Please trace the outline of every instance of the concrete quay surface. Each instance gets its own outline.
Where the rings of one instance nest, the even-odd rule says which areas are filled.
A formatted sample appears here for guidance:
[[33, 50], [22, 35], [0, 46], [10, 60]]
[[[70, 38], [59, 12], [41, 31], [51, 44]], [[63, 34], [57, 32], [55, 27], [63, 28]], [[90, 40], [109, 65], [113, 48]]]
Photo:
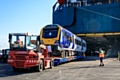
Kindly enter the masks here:
[[87, 57], [86, 58], [86, 59], [74, 61], [62, 64], [53, 68], [54, 69], [47, 69], [42, 72], [38, 72], [27, 70], [22, 70], [19, 72], [13, 72], [12, 68], [7, 64], [0, 63], [0, 80], [120, 80], [120, 61], [117, 60], [117, 58], [108, 58], [104, 59], [104, 62], [105, 66], [99, 66], [99, 58], [94, 56], [95, 57], [91, 57], [89, 56]]

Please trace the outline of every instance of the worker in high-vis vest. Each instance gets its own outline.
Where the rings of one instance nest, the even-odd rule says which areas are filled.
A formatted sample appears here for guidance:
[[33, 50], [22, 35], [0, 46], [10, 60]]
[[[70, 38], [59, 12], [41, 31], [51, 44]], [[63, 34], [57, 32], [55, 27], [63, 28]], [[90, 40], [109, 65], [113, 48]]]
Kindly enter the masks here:
[[103, 60], [104, 56], [104, 52], [100, 47], [99, 51], [101, 52], [99, 52], [100, 64], [99, 66], [104, 66]]
[[22, 47], [23, 45], [21, 40], [19, 38], [18, 41], [17, 41], [19, 45], [19, 47]]

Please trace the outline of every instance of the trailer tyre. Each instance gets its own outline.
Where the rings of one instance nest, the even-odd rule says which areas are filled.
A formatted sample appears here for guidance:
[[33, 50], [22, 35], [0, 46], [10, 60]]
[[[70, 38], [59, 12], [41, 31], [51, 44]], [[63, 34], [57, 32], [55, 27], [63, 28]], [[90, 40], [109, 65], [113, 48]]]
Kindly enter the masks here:
[[38, 72], [42, 72], [44, 69], [44, 65], [43, 60], [40, 60], [38, 67], [37, 65], [37, 70]]

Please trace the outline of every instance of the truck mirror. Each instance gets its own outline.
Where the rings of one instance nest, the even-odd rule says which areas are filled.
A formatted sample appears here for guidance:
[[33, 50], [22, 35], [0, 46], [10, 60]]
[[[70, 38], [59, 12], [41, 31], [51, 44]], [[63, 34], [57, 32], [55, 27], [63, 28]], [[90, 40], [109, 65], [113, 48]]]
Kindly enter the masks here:
[[40, 36], [37, 36], [37, 41], [40, 41]]
[[13, 36], [9, 34], [9, 41], [7, 42], [11, 42], [12, 37]]
[[10, 43], [11, 42], [9, 38], [8, 42]]

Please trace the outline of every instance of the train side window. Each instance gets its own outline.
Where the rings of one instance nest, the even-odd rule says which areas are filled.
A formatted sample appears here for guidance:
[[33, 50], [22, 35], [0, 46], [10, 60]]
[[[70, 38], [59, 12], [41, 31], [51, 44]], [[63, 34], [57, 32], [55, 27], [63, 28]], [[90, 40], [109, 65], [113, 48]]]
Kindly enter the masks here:
[[76, 40], [75, 38], [75, 43], [78, 44], [77, 38]]
[[71, 36], [72, 41], [74, 44], [74, 36]]
[[82, 42], [80, 40], [80, 45], [82, 45]]
[[76, 45], [77, 41], [75, 38], [75, 43]]
[[77, 39], [77, 43], [78, 45], [78, 41]]
[[79, 45], [81, 45], [81, 40], [80, 43]]
[[69, 42], [71, 42], [71, 37], [68, 35]]
[[83, 47], [86, 47], [85, 43], [83, 43]]

